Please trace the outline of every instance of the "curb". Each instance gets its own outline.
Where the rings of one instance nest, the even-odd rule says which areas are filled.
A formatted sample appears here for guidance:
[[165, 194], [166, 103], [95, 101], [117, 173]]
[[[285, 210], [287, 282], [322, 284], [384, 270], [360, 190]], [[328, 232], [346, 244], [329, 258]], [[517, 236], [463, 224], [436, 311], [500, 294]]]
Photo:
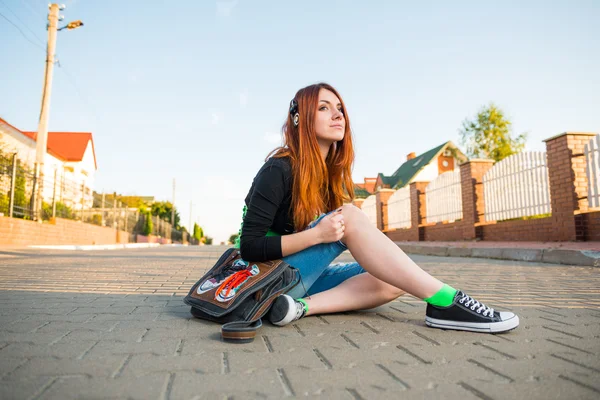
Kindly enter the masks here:
[[600, 267], [600, 251], [582, 250], [552, 249], [534, 249], [512, 248], [476, 248], [460, 247], [438, 246], [420, 246], [412, 244], [404, 244], [401, 242], [395, 242], [406, 253], [413, 254], [446, 257], [462, 257], [509, 260], [568, 265], [583, 266]]
[[106, 250], [123, 249], [142, 248], [146, 248], [157, 247], [161, 245], [158, 243], [131, 243], [129, 244], [121, 244], [99, 245], [31, 245], [27, 247], [32, 248], [41, 249], [60, 250]]

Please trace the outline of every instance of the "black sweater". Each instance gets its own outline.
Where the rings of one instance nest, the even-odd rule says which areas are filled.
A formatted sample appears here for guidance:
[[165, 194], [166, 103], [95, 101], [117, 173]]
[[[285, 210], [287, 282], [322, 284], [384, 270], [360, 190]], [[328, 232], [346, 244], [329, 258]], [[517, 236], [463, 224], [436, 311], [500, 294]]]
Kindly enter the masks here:
[[292, 189], [292, 171], [289, 158], [283, 158], [271, 158], [266, 161], [255, 177], [245, 202], [247, 208], [243, 222], [240, 240], [240, 248], [242, 259], [249, 261], [262, 261], [278, 259], [282, 257], [281, 236], [266, 236], [269, 231], [278, 235], [294, 234], [293, 214], [291, 209]]

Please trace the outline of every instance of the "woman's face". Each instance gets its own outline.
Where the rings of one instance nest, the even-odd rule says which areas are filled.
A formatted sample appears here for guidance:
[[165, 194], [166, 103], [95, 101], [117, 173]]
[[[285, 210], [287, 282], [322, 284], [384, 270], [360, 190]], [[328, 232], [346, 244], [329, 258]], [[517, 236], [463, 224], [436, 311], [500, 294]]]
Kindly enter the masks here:
[[328, 145], [334, 142], [340, 141], [344, 138], [345, 128], [345, 118], [342, 112], [342, 106], [340, 101], [336, 95], [327, 89], [320, 89], [317, 110], [315, 115], [314, 126], [318, 142]]

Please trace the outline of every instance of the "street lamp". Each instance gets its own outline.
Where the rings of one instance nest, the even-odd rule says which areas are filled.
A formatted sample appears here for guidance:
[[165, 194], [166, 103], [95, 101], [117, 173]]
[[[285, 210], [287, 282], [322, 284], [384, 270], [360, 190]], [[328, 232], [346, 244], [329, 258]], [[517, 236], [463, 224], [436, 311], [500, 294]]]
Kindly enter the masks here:
[[60, 31], [64, 29], [73, 30], [78, 28], [84, 25], [82, 21], [78, 20], [68, 23], [66, 26], [64, 26], [56, 30]]

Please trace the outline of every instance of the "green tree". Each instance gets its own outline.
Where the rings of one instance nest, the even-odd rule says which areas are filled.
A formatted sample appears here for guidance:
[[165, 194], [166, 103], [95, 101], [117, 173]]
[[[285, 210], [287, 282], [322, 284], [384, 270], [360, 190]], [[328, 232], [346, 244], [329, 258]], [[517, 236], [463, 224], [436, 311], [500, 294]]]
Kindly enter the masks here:
[[[157, 202], [152, 203], [151, 208], [151, 212], [153, 216], [158, 216], [162, 219], [171, 222], [171, 215], [173, 207], [172, 203], [167, 201]], [[175, 215], [174, 217], [175, 229], [180, 229], [180, 217], [176, 207], [175, 208]]]
[[145, 215], [145, 219], [143, 229], [143, 233], [146, 237], [147, 236], [151, 235], [153, 231], [153, 227], [152, 216], [150, 212], [146, 212]]
[[212, 245], [213, 241], [213, 238], [208, 236], [206, 236], [205, 239], [205, 244], [208, 245]]
[[193, 237], [199, 241], [204, 237], [203, 229], [196, 223], [194, 223], [193, 230]]
[[485, 158], [499, 161], [513, 154], [521, 152], [524, 148], [527, 134], [523, 133], [514, 138], [512, 136], [512, 130], [511, 123], [505, 115], [503, 111], [491, 102], [489, 105], [481, 108], [474, 120], [465, 119], [459, 132], [461, 136], [461, 143], [466, 149], [467, 156], [471, 158]]
[[239, 236], [239, 234], [237, 233], [233, 234], [232, 234], [229, 239], [229, 243], [230, 243], [234, 244]]
[[29, 206], [28, 201], [26, 194], [26, 175], [28, 172], [27, 167], [23, 166], [20, 160], [17, 160], [17, 170], [15, 182], [14, 207], [19, 207], [24, 209]]

